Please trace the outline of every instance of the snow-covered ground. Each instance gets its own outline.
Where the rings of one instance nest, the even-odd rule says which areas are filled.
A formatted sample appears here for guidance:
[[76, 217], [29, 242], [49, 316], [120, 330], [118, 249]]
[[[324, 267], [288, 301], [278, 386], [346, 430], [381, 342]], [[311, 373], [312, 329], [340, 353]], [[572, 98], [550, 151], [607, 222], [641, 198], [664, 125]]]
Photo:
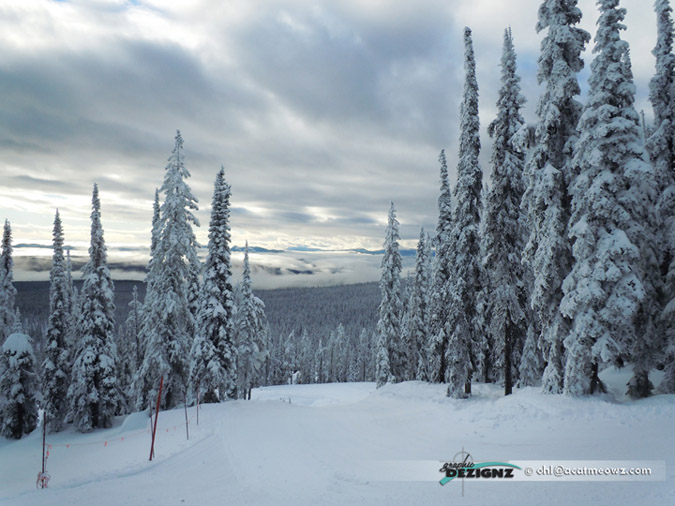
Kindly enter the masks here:
[[[411, 382], [376, 389], [373, 383], [280, 386], [254, 389], [253, 400], [202, 406], [198, 426], [191, 407], [190, 440], [186, 440], [184, 410], [160, 412], [155, 460], [148, 462], [150, 442], [148, 417], [140, 413], [121, 419], [116, 427], [83, 435], [69, 430], [47, 438], [52, 446], [47, 466], [52, 478], [48, 489], [35, 490], [35, 478], [40, 469], [41, 435], [39, 430], [18, 441], [0, 439], [0, 505], [300, 505], [536, 504], [559, 505], [675, 504], [675, 396], [658, 396], [634, 402], [609, 394], [598, 399], [542, 395], [537, 388], [520, 389], [506, 398], [495, 385], [475, 385], [473, 398], [463, 401], [445, 398], [443, 386]], [[413, 472], [417, 462], [451, 460], [463, 447], [476, 461], [561, 460], [666, 461], [665, 481], [559, 482], [535, 482], [500, 480], [465, 481], [464, 486], [456, 481], [440, 487], [437, 468], [426, 480]], [[622, 372], [610, 370], [603, 373], [613, 390], [625, 383]]]

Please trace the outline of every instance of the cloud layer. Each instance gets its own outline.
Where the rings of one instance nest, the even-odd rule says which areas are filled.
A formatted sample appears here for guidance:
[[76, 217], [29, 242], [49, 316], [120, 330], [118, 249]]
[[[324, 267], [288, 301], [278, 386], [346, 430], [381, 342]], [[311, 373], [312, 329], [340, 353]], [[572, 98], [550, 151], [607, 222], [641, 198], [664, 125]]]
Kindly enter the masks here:
[[[200, 203], [198, 238], [205, 244], [213, 179], [222, 164], [233, 189], [233, 242], [285, 250], [294, 246], [335, 250], [381, 247], [389, 201], [397, 203], [405, 247], [413, 247], [421, 226], [432, 232], [436, 218], [438, 152], [445, 147], [452, 168], [458, 137], [458, 114], [463, 75], [462, 27], [472, 26], [476, 51], [483, 127], [494, 117], [503, 29], [510, 24], [514, 33], [523, 90], [529, 101], [524, 114], [531, 122], [537, 97], [536, 62], [541, 37], [534, 32], [539, 1], [502, 2], [483, 0], [396, 2], [392, 0], [296, 2], [292, 0], [94, 1], [0, 0], [0, 182], [1, 216], [11, 220], [16, 242], [50, 244], [54, 208], [60, 208], [68, 243], [86, 254], [91, 185], [99, 182], [106, 238], [114, 261], [124, 262], [121, 248], [148, 248], [153, 190], [160, 185], [176, 128], [182, 131], [191, 186]], [[640, 0], [624, 0], [640, 107], [648, 113], [647, 82], [653, 73], [654, 15]], [[597, 14], [593, 0], [583, 0], [584, 27], [592, 32]], [[287, 257], [275, 265], [288, 275], [306, 270]], [[483, 137], [483, 171], [489, 174], [490, 139]], [[369, 266], [369, 279], [378, 268]]]

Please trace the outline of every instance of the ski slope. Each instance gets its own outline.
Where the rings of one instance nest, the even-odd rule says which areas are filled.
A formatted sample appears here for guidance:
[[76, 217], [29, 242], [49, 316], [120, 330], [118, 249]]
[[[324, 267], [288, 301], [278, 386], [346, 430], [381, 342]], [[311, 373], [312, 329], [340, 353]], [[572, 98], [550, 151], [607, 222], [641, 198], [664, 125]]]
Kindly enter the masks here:
[[[0, 505], [282, 505], [326, 505], [539, 504], [558, 505], [673, 504], [675, 500], [675, 395], [631, 401], [609, 394], [600, 398], [573, 398], [543, 395], [535, 388], [522, 389], [505, 398], [496, 385], [475, 385], [473, 398], [462, 401], [445, 398], [443, 385], [409, 382], [376, 389], [372, 383], [279, 386], [254, 389], [253, 400], [202, 406], [197, 426], [194, 407], [189, 410], [190, 441], [186, 440], [184, 410], [160, 412], [155, 460], [148, 462], [150, 442], [148, 418], [143, 412], [120, 418], [116, 427], [83, 435], [69, 430], [47, 437], [51, 448], [47, 467], [52, 479], [47, 489], [35, 490], [35, 479], [41, 463], [41, 435], [39, 430], [18, 441], [0, 439]], [[463, 447], [481, 461], [548, 460], [654, 460], [666, 462], [665, 480], [644, 482], [535, 482], [488, 480], [438, 485], [442, 474], [436, 469], [427, 477], [412, 471], [418, 461], [448, 461]], [[624, 380], [622, 372], [605, 371], [605, 379], [617, 387]]]

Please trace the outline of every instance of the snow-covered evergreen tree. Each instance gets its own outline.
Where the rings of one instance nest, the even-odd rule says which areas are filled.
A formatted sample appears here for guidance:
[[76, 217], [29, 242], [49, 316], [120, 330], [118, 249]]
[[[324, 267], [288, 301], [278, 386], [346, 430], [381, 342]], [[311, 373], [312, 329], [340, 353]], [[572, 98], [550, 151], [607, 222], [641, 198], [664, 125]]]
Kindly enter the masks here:
[[526, 212], [529, 238], [523, 253], [523, 260], [528, 266], [534, 278], [530, 303], [537, 321], [536, 326], [542, 330], [537, 342], [547, 361], [543, 379], [543, 391], [551, 393], [562, 393], [564, 360], [563, 341], [568, 332], [569, 322], [560, 314], [561, 286], [571, 267], [571, 251], [567, 236], [567, 227], [569, 219], [569, 198], [567, 188], [572, 176], [570, 161], [577, 136], [577, 126], [582, 106], [575, 98], [581, 91], [576, 77], [584, 65], [580, 55], [591, 35], [577, 26], [583, 16], [575, 0], [546, 0], [540, 5], [536, 32], [548, 31], [541, 44], [537, 79], [545, 87], [536, 108], [538, 119], [534, 134], [534, 143], [525, 167], [525, 190], [521, 204]]
[[378, 332], [376, 334], [377, 338], [376, 342], [375, 369], [375, 380], [378, 388], [393, 380], [392, 379], [388, 350], [385, 334]]
[[463, 96], [460, 112], [460, 131], [459, 160], [457, 170], [457, 183], [454, 189], [455, 205], [453, 212], [453, 224], [452, 239], [454, 246], [454, 266], [450, 279], [450, 298], [448, 334], [448, 342], [445, 352], [446, 371], [445, 379], [448, 384], [448, 395], [459, 399], [471, 393], [471, 385], [473, 348], [481, 338], [481, 330], [478, 325], [477, 304], [477, 295], [480, 290], [481, 271], [480, 258], [480, 232], [482, 173], [479, 162], [480, 144], [478, 106], [478, 87], [476, 79], [475, 60], [470, 28], [464, 28], [464, 58], [465, 80]]
[[265, 346], [268, 330], [264, 313], [264, 303], [253, 294], [249, 260], [248, 242], [246, 242], [244, 256], [244, 263], [242, 280], [239, 288], [241, 300], [236, 312], [235, 325], [237, 352], [237, 385], [240, 398], [250, 399], [251, 390], [259, 379], [260, 371], [267, 354]]
[[633, 396], [647, 396], [651, 388], [647, 375], [652, 357], [650, 351], [654, 338], [652, 326], [655, 288], [648, 270], [655, 257], [654, 216], [656, 189], [652, 166], [643, 160], [645, 155], [640, 141], [639, 118], [633, 106], [635, 92], [630, 65], [628, 44], [620, 39], [626, 9], [618, 8], [618, 0], [601, 0], [594, 50], [597, 54], [591, 65], [589, 98], [579, 122], [580, 137], [575, 146], [574, 164], [577, 174], [570, 188], [572, 213], [569, 234], [573, 244], [574, 265], [563, 284], [564, 296], [560, 309], [572, 322], [571, 330], [565, 341], [567, 352], [564, 383], [564, 392], [575, 395], [592, 393], [602, 387], [597, 375], [599, 362], [611, 362], [620, 365], [632, 356], [634, 363], [634, 375], [629, 385], [629, 393]]
[[293, 384], [293, 379], [295, 374], [298, 369], [298, 349], [296, 345], [295, 334], [293, 330], [286, 338], [284, 342], [282, 359], [284, 374], [284, 384]]
[[[490, 326], [490, 314], [489, 307], [491, 303], [491, 290], [486, 269], [484, 267], [481, 272], [481, 287], [477, 297], [477, 326], [482, 329], [482, 338], [476, 344], [473, 349], [474, 353], [474, 378], [485, 383], [495, 382], [500, 381], [501, 375], [503, 368], [501, 370], [494, 367], [498, 354], [494, 343], [488, 330]], [[480, 256], [483, 260], [487, 256], [486, 249], [485, 232], [486, 220], [482, 217], [480, 234], [481, 240], [481, 250]], [[487, 203], [489, 199], [490, 191], [490, 186], [486, 183], [483, 187], [481, 201]]]
[[[376, 373], [377, 381], [379, 386], [389, 381], [399, 381], [405, 376], [405, 354], [401, 344], [401, 319], [402, 315], [401, 286], [400, 276], [402, 264], [399, 248], [399, 223], [397, 219], [394, 204], [391, 202], [384, 246], [384, 253], [381, 265], [381, 271], [380, 286], [381, 300], [378, 311]], [[386, 353], [386, 358], [382, 355]]]
[[657, 44], [652, 52], [656, 59], [656, 73], [649, 83], [650, 97], [654, 114], [654, 126], [647, 142], [647, 147], [661, 191], [658, 207], [662, 220], [662, 255], [660, 259], [663, 269], [666, 273], [663, 297], [664, 301], [664, 309], [660, 317], [660, 331], [663, 335], [666, 367], [664, 379], [659, 387], [661, 393], [675, 393], [675, 167], [675, 57], [673, 50], [674, 29], [670, 4], [669, 0], [657, 0], [654, 5], [657, 16]]
[[451, 193], [445, 153], [443, 149], [439, 155], [440, 169], [440, 194], [438, 198], [438, 220], [436, 229], [435, 248], [435, 256], [432, 263], [432, 286], [429, 303], [429, 319], [430, 323], [427, 350], [427, 372], [429, 381], [439, 383], [445, 381], [446, 364], [445, 359], [447, 344], [447, 326], [449, 318], [450, 296], [451, 290], [450, 285], [453, 269], [453, 252], [452, 231], [453, 227]]
[[340, 323], [339, 323], [334, 336], [333, 345], [333, 363], [334, 377], [333, 381], [340, 382], [344, 382], [347, 380], [348, 362], [348, 339], [346, 335], [344, 326]]
[[0, 349], [0, 435], [9, 438], [20, 439], [23, 434], [28, 434], [36, 428], [38, 417], [37, 394], [38, 384], [35, 369], [36, 364], [31, 337], [21, 333], [14, 333], [9, 335]]
[[233, 296], [230, 243], [230, 203], [231, 189], [225, 178], [222, 167], [216, 178], [213, 196], [209, 232], [208, 254], [205, 265], [202, 290], [200, 294], [195, 337], [192, 345], [191, 356], [190, 378], [193, 391], [198, 389], [204, 402], [215, 402], [236, 396], [236, 352], [234, 340], [233, 311]]
[[407, 316], [407, 330], [409, 345], [407, 349], [408, 378], [426, 381], [428, 377], [427, 365], [428, 333], [430, 323], [429, 318], [429, 291], [431, 287], [431, 263], [430, 250], [425, 232], [422, 227], [417, 247], [416, 254], [415, 276], [410, 289], [410, 293]]
[[[524, 245], [525, 235], [520, 204], [523, 193], [523, 178], [524, 154], [511, 142], [524, 123], [520, 110], [525, 101], [520, 92], [519, 77], [516, 72], [516, 58], [511, 31], [507, 28], [504, 35], [503, 53], [501, 60], [501, 84], [497, 104], [497, 117], [488, 127], [488, 132], [494, 141], [491, 159], [492, 170], [490, 187], [485, 207], [483, 231], [483, 248], [485, 255], [483, 259], [489, 291], [486, 310], [490, 313], [487, 331], [495, 348], [495, 366], [502, 370], [506, 396], [510, 394], [518, 371], [520, 352], [523, 348], [527, 330], [528, 298], [525, 269], [520, 260]], [[476, 343], [481, 338], [476, 334]]]
[[315, 351], [314, 364], [314, 383], [323, 383], [327, 382], [326, 375], [326, 347], [323, 338], [320, 338], [318, 345]]
[[141, 346], [141, 331], [143, 312], [143, 306], [140, 302], [138, 296], [138, 287], [134, 285], [132, 293], [132, 300], [128, 303], [129, 311], [124, 327], [125, 331], [126, 339], [129, 344], [130, 358], [133, 364], [134, 368], [139, 367], [142, 361]]
[[358, 376], [357, 381], [371, 381], [372, 375], [372, 349], [371, 342], [372, 338], [366, 329], [362, 329], [359, 338], [359, 344], [357, 358], [357, 364]]
[[675, 102], [675, 56], [673, 52], [673, 39], [675, 35], [672, 17], [672, 11], [669, 0], [656, 0], [654, 6], [657, 17], [657, 40], [656, 45], [652, 52], [656, 60], [656, 72], [649, 84], [649, 97], [652, 105], [654, 116], [654, 123], [647, 141], [647, 148], [655, 170], [655, 174], [662, 190], [666, 188], [665, 200], [659, 203], [667, 206], [661, 211], [668, 212], [672, 218], [673, 207], [675, 196], [671, 193], [675, 190], [670, 186], [675, 182], [673, 165], [675, 161]]
[[68, 395], [70, 410], [68, 417], [79, 431], [86, 432], [98, 427], [110, 427], [114, 416], [118, 413], [120, 406], [120, 394], [116, 369], [117, 357], [114, 335], [114, 287], [107, 264], [107, 256], [101, 221], [98, 186], [94, 184], [92, 198], [91, 229], [91, 240], [89, 250], [89, 260], [84, 267], [78, 342], [74, 358]]
[[16, 290], [13, 284], [13, 274], [12, 239], [10, 222], [6, 219], [4, 223], [2, 242], [2, 251], [0, 255], [0, 342], [4, 341], [7, 336], [14, 332], [16, 324], [16, 310], [15, 306]]
[[358, 345], [352, 338], [348, 339], [347, 359], [346, 364], [347, 362], [346, 381], [349, 382], [354, 382], [359, 381], [358, 354]]
[[50, 273], [50, 314], [45, 338], [46, 340], [43, 350], [44, 358], [42, 365], [42, 376], [45, 417], [50, 430], [55, 431], [61, 430], [67, 413], [67, 392], [70, 381], [70, 353], [67, 336], [70, 319], [69, 304], [69, 290], [66, 264], [63, 251], [63, 244], [64, 240], [61, 220], [57, 209], [54, 221], [53, 232], [53, 248], [52, 267]]
[[70, 249], [66, 249], [66, 276], [67, 298], [67, 311], [69, 315], [72, 315], [74, 309], [75, 301], [74, 291], [75, 291], [72, 274], [72, 263], [70, 253]]
[[183, 139], [177, 131], [174, 148], [168, 161], [161, 190], [164, 194], [164, 201], [160, 209], [159, 232], [157, 236], [156, 253], [152, 258], [151, 272], [152, 280], [151, 299], [146, 296], [144, 322], [144, 360], [139, 371], [137, 408], [144, 409], [151, 398], [156, 397], [161, 377], [165, 377], [161, 406], [168, 410], [182, 402], [186, 394], [189, 371], [189, 353], [193, 337], [195, 323], [191, 306], [194, 293], [194, 266], [199, 265], [197, 254], [198, 245], [192, 227], [200, 225], [193, 212], [198, 209], [197, 202], [185, 180], [191, 175], [184, 165]]
[[[66, 249], [66, 268], [67, 304], [67, 310], [69, 321], [66, 338], [67, 348], [69, 353], [68, 364], [72, 365], [73, 356], [76, 345], [79, 318], [80, 316], [80, 308], [79, 293], [74, 284], [72, 273], [72, 263], [70, 253], [70, 249]], [[70, 372], [68, 376], [70, 379]]]
[[124, 412], [128, 412], [132, 410], [135, 404], [136, 398], [134, 388], [134, 382], [137, 371], [141, 363], [140, 357], [141, 339], [142, 305], [138, 298], [138, 290], [135, 284], [132, 291], [132, 300], [128, 303], [129, 311], [125, 323], [118, 332], [116, 341], [118, 360], [118, 381], [122, 395], [122, 399], [124, 407]]
[[[147, 272], [145, 280], [146, 288], [146, 293], [142, 308], [140, 328], [139, 345], [137, 349], [138, 366], [140, 367], [145, 358], [147, 345], [155, 328], [155, 324], [151, 319], [153, 315], [152, 307], [156, 304], [158, 294], [155, 288], [155, 280], [159, 275], [162, 258], [161, 257], [159, 247], [161, 236], [161, 223], [159, 189], [156, 189], [154, 194], [150, 252], [150, 259], [148, 263]], [[146, 396], [147, 392], [144, 389], [144, 379], [140, 375], [140, 369], [135, 376], [133, 389], [137, 398], [137, 408], [142, 409], [146, 404]]]
[[300, 381], [301, 383], [305, 384], [313, 382], [314, 360], [314, 351], [307, 329], [303, 327], [299, 343], [299, 359]]

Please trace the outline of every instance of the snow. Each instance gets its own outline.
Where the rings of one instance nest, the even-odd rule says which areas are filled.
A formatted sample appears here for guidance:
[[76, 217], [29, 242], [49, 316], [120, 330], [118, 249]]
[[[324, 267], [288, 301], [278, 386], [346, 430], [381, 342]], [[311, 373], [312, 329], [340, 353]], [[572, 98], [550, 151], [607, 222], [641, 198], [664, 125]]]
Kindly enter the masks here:
[[[675, 395], [660, 395], [635, 402], [613, 397], [611, 393], [623, 390], [628, 375], [609, 367], [600, 376], [610, 385], [610, 394], [599, 397], [574, 397], [541, 394], [538, 387], [521, 388], [505, 398], [497, 385], [474, 384], [473, 397], [464, 401], [445, 397], [445, 385], [410, 382], [376, 388], [374, 383], [277, 386], [253, 389], [251, 402], [242, 400], [201, 406], [199, 426], [195, 422], [195, 408], [189, 408], [190, 440], [186, 441], [183, 409], [159, 413], [156, 458], [149, 463], [149, 420], [144, 412], [117, 419], [113, 428], [80, 435], [71, 428], [46, 438], [52, 446], [47, 467], [51, 477], [48, 489], [36, 490], [35, 479], [40, 468], [41, 434], [39, 429], [18, 441], [0, 439], [0, 503], [14, 506], [64, 504], [77, 505], [161, 504], [236, 505], [380, 505], [441, 504], [546, 504], [551, 505], [670, 504], [675, 490], [675, 433], [671, 428], [675, 410]], [[464, 499], [460, 482], [439, 486], [437, 471], [425, 481], [407, 481], [406, 471], [417, 469], [416, 462], [449, 459], [464, 447], [478, 461], [553, 460], [644, 460], [666, 461], [666, 480], [645, 482], [507, 482], [503, 480], [464, 483]]]
[[31, 338], [25, 334], [19, 333], [13, 333], [7, 337], [6, 341], [2, 346], [2, 351], [7, 352], [18, 357], [24, 354], [33, 353], [33, 349], [31, 343]]

